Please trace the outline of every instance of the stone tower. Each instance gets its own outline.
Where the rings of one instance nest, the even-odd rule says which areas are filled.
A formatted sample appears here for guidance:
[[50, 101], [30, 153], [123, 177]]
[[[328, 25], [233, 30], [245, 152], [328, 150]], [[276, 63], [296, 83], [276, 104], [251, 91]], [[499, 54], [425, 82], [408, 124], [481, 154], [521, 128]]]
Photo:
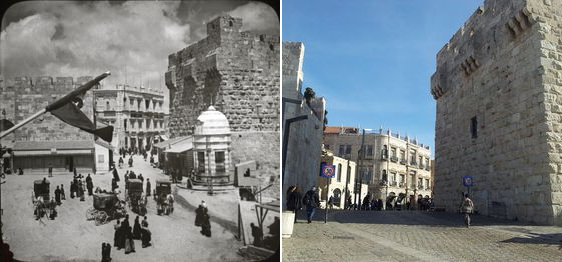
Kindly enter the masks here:
[[280, 91], [279, 62], [279, 35], [256, 34], [248, 31], [242, 31], [242, 19], [225, 15], [217, 18], [207, 24], [207, 37], [169, 56], [168, 70], [165, 75], [166, 84], [170, 91], [170, 113], [169, 126], [172, 137], [189, 135], [193, 133], [198, 115], [212, 105], [227, 116], [232, 131], [279, 131], [279, 95]]
[[465, 24], [451, 39], [437, 55], [437, 69], [431, 79], [431, 93], [437, 101], [436, 132], [435, 187], [434, 192], [436, 205], [445, 207], [447, 211], [455, 212], [459, 206], [462, 192], [466, 193], [468, 189], [462, 186], [462, 176], [474, 176], [474, 186], [470, 189], [477, 211], [482, 214], [545, 224], [562, 225], [562, 43], [561, 39], [562, 17], [562, 1], [540, 0], [486, 0], [484, 6], [478, 8]]

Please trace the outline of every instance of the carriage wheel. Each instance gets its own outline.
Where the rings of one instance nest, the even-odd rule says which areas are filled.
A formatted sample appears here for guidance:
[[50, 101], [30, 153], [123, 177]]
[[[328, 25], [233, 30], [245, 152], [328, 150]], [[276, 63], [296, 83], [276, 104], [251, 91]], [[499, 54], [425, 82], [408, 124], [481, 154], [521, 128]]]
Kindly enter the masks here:
[[97, 211], [96, 209], [92, 207], [93, 208], [88, 209], [86, 213], [86, 216], [87, 220], [91, 220], [95, 219], [95, 214], [96, 216]]
[[107, 220], [108, 215], [107, 214], [105, 211], [99, 211], [95, 218], [96, 222], [96, 226], [104, 224]]

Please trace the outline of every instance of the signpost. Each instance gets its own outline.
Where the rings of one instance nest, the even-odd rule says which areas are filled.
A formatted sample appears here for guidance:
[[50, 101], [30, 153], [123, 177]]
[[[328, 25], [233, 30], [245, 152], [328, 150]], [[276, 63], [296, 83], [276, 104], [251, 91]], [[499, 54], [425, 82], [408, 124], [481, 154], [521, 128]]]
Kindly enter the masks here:
[[463, 186], [467, 187], [468, 193], [469, 196], [470, 194], [470, 188], [474, 186], [474, 180], [473, 176], [463, 176]]
[[326, 196], [325, 215], [325, 223], [327, 223], [328, 210], [329, 192], [330, 179], [335, 177], [336, 173], [336, 166], [334, 165], [323, 164], [322, 167], [322, 171], [321, 176], [326, 178], [326, 186], [327, 184], [326, 191]]

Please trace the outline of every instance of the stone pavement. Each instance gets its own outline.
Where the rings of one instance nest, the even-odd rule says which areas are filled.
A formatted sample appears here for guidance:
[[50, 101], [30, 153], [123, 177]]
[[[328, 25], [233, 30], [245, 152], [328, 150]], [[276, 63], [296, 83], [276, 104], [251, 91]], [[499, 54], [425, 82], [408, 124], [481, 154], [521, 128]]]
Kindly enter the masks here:
[[473, 216], [473, 225], [470, 229], [462, 226], [462, 215], [438, 212], [408, 211], [330, 211], [328, 224], [323, 224], [324, 213], [319, 209], [312, 224], [307, 224], [304, 216], [299, 215], [299, 223], [295, 224], [293, 236], [288, 239], [283, 239], [282, 250], [283, 261], [562, 261], [562, 227], [541, 226], [480, 216]]

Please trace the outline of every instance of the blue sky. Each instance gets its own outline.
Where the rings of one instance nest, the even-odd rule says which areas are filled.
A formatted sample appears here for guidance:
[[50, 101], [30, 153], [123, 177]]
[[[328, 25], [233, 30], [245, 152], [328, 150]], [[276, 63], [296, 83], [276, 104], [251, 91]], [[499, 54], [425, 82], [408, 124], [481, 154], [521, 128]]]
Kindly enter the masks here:
[[436, 67], [436, 54], [461, 27], [480, 5], [484, 5], [482, 0], [368, 0], [364, 1], [284, 0], [282, 8], [282, 40], [303, 42], [305, 46], [303, 90], [306, 86], [313, 88], [318, 96], [326, 97], [327, 103], [329, 126], [350, 126], [377, 129], [382, 125], [384, 129], [390, 128], [395, 131], [415, 137], [422, 143], [431, 146], [434, 153], [435, 101], [430, 93], [430, 78]]

